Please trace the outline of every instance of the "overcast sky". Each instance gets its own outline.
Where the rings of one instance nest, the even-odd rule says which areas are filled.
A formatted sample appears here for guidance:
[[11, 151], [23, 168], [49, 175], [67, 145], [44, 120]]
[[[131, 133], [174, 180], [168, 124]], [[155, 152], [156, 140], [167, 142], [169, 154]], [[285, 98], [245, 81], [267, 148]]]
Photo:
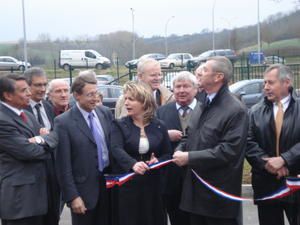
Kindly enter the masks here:
[[[132, 31], [132, 12], [130, 8], [134, 9], [135, 32], [140, 36], [149, 37], [156, 35], [164, 36], [166, 24], [169, 18], [174, 17], [169, 22], [167, 28], [167, 34], [187, 34], [198, 33], [205, 28], [212, 29], [212, 12], [214, 0], [153, 0], [149, 1], [143, 0], [25, 0], [25, 6], [27, 37], [28, 40], [35, 40], [39, 34], [45, 33], [49, 34], [52, 39], [66, 37], [73, 39], [74, 38], [85, 35], [92, 36], [99, 34], [104, 34], [120, 30]], [[215, 0], [215, 29], [239, 27], [257, 23], [257, 0]], [[22, 16], [22, 0], [0, 0], [0, 24], [1, 30], [0, 41], [17, 41], [23, 37]], [[286, 13], [295, 10], [295, 0], [260, 0], [260, 15], [261, 21], [271, 15], [279, 12]]]

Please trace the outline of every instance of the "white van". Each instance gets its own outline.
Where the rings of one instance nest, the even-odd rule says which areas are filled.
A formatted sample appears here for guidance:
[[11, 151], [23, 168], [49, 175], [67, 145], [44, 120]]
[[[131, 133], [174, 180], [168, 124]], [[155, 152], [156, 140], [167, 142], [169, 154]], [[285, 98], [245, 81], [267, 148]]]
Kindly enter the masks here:
[[71, 68], [69, 67], [76, 68], [89, 68], [104, 69], [110, 67], [111, 63], [109, 59], [105, 57], [104, 57], [96, 51], [94, 50], [61, 50], [60, 53], [59, 66], [65, 70], [69, 70]]

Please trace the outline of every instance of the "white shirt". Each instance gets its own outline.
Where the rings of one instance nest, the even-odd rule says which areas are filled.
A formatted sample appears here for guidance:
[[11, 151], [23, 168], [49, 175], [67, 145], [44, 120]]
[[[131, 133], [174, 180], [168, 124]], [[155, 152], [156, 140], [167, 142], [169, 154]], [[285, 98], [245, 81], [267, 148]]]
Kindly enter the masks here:
[[30, 99], [30, 105], [37, 120], [38, 121], [37, 111], [35, 107], [36, 104], [41, 104], [40, 109], [40, 113], [45, 126], [48, 130], [51, 130], [51, 124], [49, 120], [44, 107], [42, 101], [38, 102], [33, 101], [35, 100]]
[[[188, 105], [189, 109], [187, 111], [187, 115], [192, 109], [193, 111], [197, 103], [197, 100], [194, 98], [192, 102]], [[176, 101], [176, 107], [181, 116], [183, 115], [184, 111], [181, 107], [183, 106], [179, 105]]]
[[210, 93], [212, 94], [207, 94], [207, 99], [208, 97], [211, 103], [212, 101], [216, 95], [218, 93]]
[[[291, 95], [288, 95], [288, 96], [280, 100], [281, 104], [282, 102], [283, 107], [283, 111], [285, 112], [289, 105], [291, 99]], [[275, 101], [273, 104], [273, 111], [274, 118], [275, 120], [276, 116], [278, 110], [278, 107]]]

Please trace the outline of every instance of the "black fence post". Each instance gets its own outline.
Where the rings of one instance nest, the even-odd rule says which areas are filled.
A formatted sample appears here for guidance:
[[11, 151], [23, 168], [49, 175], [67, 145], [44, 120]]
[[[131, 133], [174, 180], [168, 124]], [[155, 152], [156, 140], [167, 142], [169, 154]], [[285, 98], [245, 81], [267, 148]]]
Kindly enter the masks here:
[[116, 61], [117, 72], [118, 84], [120, 84], [120, 80], [119, 67], [119, 60], [117, 56]]
[[57, 72], [56, 63], [56, 59], [54, 59], [54, 76], [55, 80], [57, 77], [57, 73], [55, 72]]
[[86, 64], [86, 69], [90, 68], [88, 66], [88, 58], [85, 58]]
[[129, 66], [129, 80], [132, 80], [132, 76], [133, 78], [132, 74], [132, 70]]
[[69, 76], [70, 82], [70, 86], [72, 86], [72, 71], [73, 69], [71, 65], [69, 67]]

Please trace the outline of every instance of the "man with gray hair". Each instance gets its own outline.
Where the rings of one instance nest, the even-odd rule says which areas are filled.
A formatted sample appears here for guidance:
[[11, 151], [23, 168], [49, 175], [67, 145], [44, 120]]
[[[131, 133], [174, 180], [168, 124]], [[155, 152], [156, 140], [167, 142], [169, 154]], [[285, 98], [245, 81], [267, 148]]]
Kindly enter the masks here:
[[[198, 86], [197, 81], [194, 75], [187, 71], [182, 71], [175, 76], [173, 80], [173, 90], [175, 101], [160, 107], [157, 111], [157, 117], [165, 122], [168, 131], [172, 146], [173, 152], [182, 138], [186, 136], [186, 131], [189, 120], [191, 116], [191, 113], [194, 109], [197, 103], [195, 96], [198, 91]], [[163, 180], [162, 178], [163, 186], [162, 191], [163, 201], [170, 219], [171, 225], [189, 225], [189, 218], [187, 213], [179, 209], [179, 205], [181, 196], [183, 179], [183, 172], [182, 168], [174, 164], [172, 164], [163, 170]]]
[[231, 94], [228, 89], [228, 83], [232, 74], [232, 64], [227, 58], [218, 56], [208, 59], [203, 68], [200, 78], [201, 84], [207, 95], [206, 102], [198, 102], [191, 116], [188, 126], [187, 139], [181, 141], [173, 156], [173, 161], [180, 166], [186, 166], [186, 170], [183, 185], [180, 208], [189, 213], [190, 221], [190, 225], [237, 225], [240, 211], [240, 203], [223, 198], [216, 195], [200, 182], [192, 171], [193, 171], [213, 186], [231, 194], [240, 196], [241, 190], [242, 177], [244, 157], [244, 152], [246, 143], [248, 124], [247, 108]]
[[[267, 196], [280, 188], [284, 185], [286, 176], [296, 176], [300, 171], [300, 166], [299, 162], [300, 156], [300, 105], [296, 95], [293, 89], [293, 74], [289, 67], [279, 64], [274, 64], [267, 68], [264, 74], [264, 85], [265, 99], [252, 107], [250, 111], [250, 122], [246, 155], [247, 159], [252, 167], [252, 184], [254, 192], [254, 198], [259, 198]], [[276, 200], [260, 201], [256, 201], [260, 225], [284, 225], [284, 216], [284, 211], [291, 225], [300, 225], [299, 218], [297, 219], [297, 213], [299, 217], [299, 201], [297, 206], [296, 194]]]
[[64, 80], [60, 79], [54, 79], [49, 82], [47, 90], [47, 96], [49, 101], [53, 106], [53, 108], [55, 116], [57, 116], [61, 114], [69, 109], [70, 93], [70, 88], [68, 82]]
[[[174, 100], [172, 92], [162, 85], [161, 84], [162, 80], [162, 76], [161, 67], [159, 62], [153, 59], [144, 59], [138, 63], [137, 70], [137, 78], [138, 80], [147, 84], [150, 86], [153, 92], [153, 95], [155, 99], [158, 106], [164, 105], [165, 104]], [[116, 104], [115, 117], [118, 118], [122, 117], [127, 115], [127, 111], [124, 104], [125, 101], [123, 95], [121, 95]]]

